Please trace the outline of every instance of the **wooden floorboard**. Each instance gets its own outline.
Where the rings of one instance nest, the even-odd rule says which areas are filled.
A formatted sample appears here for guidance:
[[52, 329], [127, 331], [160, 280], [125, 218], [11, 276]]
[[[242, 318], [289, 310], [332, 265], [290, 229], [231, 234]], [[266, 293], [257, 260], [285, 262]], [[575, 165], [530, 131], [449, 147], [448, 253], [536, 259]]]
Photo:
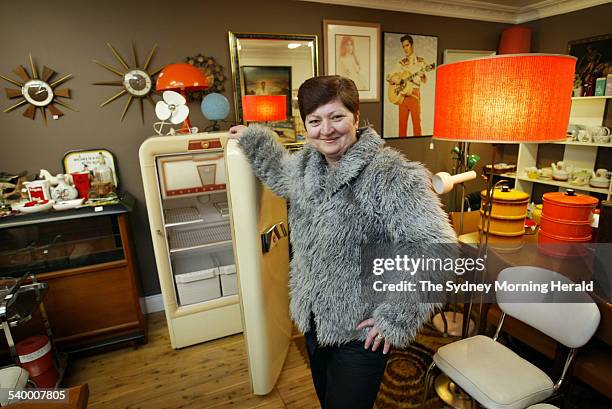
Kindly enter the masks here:
[[292, 341], [285, 364], [275, 389], [265, 397], [251, 394], [244, 340], [242, 334], [235, 335], [178, 350], [171, 349], [163, 312], [148, 315], [148, 343], [135, 349], [127, 348], [71, 360], [65, 380], [67, 386], [89, 383], [90, 393], [88, 409], [200, 409], [204, 408], [219, 409], [223, 408], [252, 409], [314, 409], [319, 407], [306, 360], [299, 346], [299, 337]]

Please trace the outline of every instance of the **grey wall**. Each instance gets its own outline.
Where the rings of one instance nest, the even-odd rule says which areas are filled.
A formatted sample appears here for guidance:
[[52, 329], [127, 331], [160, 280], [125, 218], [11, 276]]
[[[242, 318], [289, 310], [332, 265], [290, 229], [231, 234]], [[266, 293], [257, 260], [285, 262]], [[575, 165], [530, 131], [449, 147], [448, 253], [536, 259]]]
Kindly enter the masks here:
[[[117, 156], [122, 186], [137, 198], [137, 206], [131, 218], [144, 296], [159, 293], [159, 287], [150, 237], [138, 160], [138, 149], [143, 140], [153, 134], [152, 127], [155, 118], [151, 107], [145, 103], [145, 125], [141, 124], [138, 106], [133, 104], [122, 123], [119, 119], [126, 96], [101, 109], [98, 105], [120, 88], [93, 86], [91, 82], [117, 79], [112, 74], [92, 63], [93, 58], [116, 66], [115, 60], [105, 44], [110, 41], [126, 59], [130, 56], [131, 40], [136, 43], [141, 61], [155, 42], [160, 46], [151, 66], [156, 67], [183, 60], [187, 56], [201, 53], [214, 56], [230, 77], [230, 70], [227, 31], [317, 34], [322, 52], [322, 19], [331, 19], [376, 22], [382, 24], [382, 31], [403, 32], [439, 36], [439, 63], [444, 49], [496, 49], [500, 31], [508, 25], [448, 18], [283, 0], [252, 1], [236, 0], [230, 3], [194, 0], [168, 2], [159, 0], [139, 1], [108, 0], [101, 2], [57, 0], [52, 2], [44, 1], [13, 2], [4, 5], [0, 19], [0, 74], [12, 75], [11, 70], [19, 65], [26, 65], [28, 52], [32, 52], [40, 68], [43, 63], [61, 73], [73, 73], [75, 78], [65, 83], [73, 92], [72, 104], [78, 107], [79, 113], [68, 111], [61, 120], [50, 122], [46, 128], [41, 119], [31, 121], [21, 116], [23, 109], [0, 115], [0, 170], [15, 172], [26, 169], [32, 174], [42, 167], [56, 173], [61, 172], [61, 158], [67, 150], [105, 147]], [[612, 8], [608, 5], [534, 23], [536, 49], [562, 52], [568, 39], [600, 34], [605, 26], [604, 14], [610, 15]], [[448, 167], [450, 144], [437, 144], [435, 151], [429, 150], [430, 137], [408, 141], [391, 140], [389, 144], [403, 150], [410, 158], [422, 161], [435, 171]], [[363, 103], [361, 116], [380, 130], [381, 118], [381, 103]], [[202, 128], [208, 124], [201, 114], [198, 105], [193, 105], [191, 118], [193, 125]], [[226, 96], [232, 101], [231, 80], [227, 80]], [[0, 97], [0, 106], [6, 107], [10, 104], [6, 97]]]

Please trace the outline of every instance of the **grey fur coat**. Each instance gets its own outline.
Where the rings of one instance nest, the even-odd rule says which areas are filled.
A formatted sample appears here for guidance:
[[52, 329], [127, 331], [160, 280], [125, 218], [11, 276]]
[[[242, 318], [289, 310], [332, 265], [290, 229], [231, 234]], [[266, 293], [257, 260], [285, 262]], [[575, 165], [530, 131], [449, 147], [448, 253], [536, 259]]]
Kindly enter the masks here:
[[289, 217], [290, 238], [293, 249], [290, 280], [290, 309], [293, 320], [302, 332], [309, 331], [311, 312], [315, 319], [318, 341], [323, 345], [337, 345], [357, 339], [364, 340], [368, 329], [356, 330], [357, 324], [371, 316], [389, 342], [395, 346], [406, 346], [414, 337], [418, 329], [430, 315], [436, 305], [420, 302], [416, 293], [407, 294], [405, 302], [369, 305], [360, 299], [360, 245], [373, 242], [456, 243], [456, 238], [438, 198], [431, 188], [431, 175], [420, 163], [409, 161], [398, 152], [384, 146], [384, 142], [372, 128], [360, 128], [358, 141], [332, 166], [328, 166], [323, 156], [309, 145], [292, 155], [276, 142], [273, 133], [266, 128], [251, 125], [245, 132], [239, 143], [250, 162], [257, 177], [275, 193], [290, 200]]

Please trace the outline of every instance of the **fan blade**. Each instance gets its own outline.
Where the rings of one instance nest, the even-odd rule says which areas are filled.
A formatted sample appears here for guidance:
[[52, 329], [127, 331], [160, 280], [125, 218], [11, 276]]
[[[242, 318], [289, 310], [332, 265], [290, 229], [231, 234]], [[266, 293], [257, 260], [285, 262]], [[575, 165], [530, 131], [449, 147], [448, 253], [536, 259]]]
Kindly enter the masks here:
[[21, 96], [22, 96], [22, 93], [20, 89], [13, 89], [5, 88], [5, 90], [7, 98], [11, 99], [14, 98]]
[[14, 73], [18, 75], [19, 78], [26, 82], [30, 80], [30, 77], [27, 71], [24, 67], [20, 65], [13, 70]]
[[166, 103], [162, 101], [158, 101], [156, 105], [155, 106], [155, 111], [156, 115], [160, 120], [164, 121], [171, 117], [171, 113]]
[[185, 105], [186, 103], [186, 99], [180, 94], [176, 92], [172, 91], [164, 91], [163, 95], [163, 99], [167, 104], [172, 105]]
[[176, 124], [182, 123], [188, 117], [189, 113], [189, 108], [185, 105], [180, 105], [176, 107], [176, 108], [172, 113], [170, 120], [171, 123]]
[[35, 119], [36, 110], [36, 106], [32, 105], [29, 105], [25, 112], [24, 110], [23, 116], [29, 118], [33, 120]]
[[55, 73], [56, 72], [52, 69], [44, 65], [43, 67], [43, 71], [42, 78], [41, 78], [44, 82], [48, 82], [48, 81]]
[[49, 104], [47, 107], [49, 110], [51, 114], [54, 119], [58, 118], [64, 115], [62, 111], [57, 108], [54, 104]]
[[30, 65], [33, 79], [38, 79], [38, 73], [31, 54], [30, 52], [29, 57]]
[[68, 98], [70, 98], [70, 89], [66, 88], [62, 88], [64, 89], [58, 89], [53, 91], [54, 95], [61, 97]]

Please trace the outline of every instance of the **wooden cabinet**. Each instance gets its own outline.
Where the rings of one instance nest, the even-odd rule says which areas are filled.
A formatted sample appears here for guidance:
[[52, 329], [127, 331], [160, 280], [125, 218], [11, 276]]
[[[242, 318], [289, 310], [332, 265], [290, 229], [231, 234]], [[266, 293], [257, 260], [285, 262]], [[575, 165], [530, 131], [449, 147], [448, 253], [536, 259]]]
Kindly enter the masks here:
[[138, 284], [128, 222], [128, 216], [133, 200], [126, 196], [125, 201], [118, 205], [105, 206], [102, 211], [97, 212], [92, 208], [8, 217], [0, 220], [0, 275], [14, 277], [33, 272], [39, 281], [49, 283], [49, 289], [44, 299], [44, 305], [58, 346], [65, 351], [76, 351], [125, 342], [146, 342], [144, 318], [140, 306]]

